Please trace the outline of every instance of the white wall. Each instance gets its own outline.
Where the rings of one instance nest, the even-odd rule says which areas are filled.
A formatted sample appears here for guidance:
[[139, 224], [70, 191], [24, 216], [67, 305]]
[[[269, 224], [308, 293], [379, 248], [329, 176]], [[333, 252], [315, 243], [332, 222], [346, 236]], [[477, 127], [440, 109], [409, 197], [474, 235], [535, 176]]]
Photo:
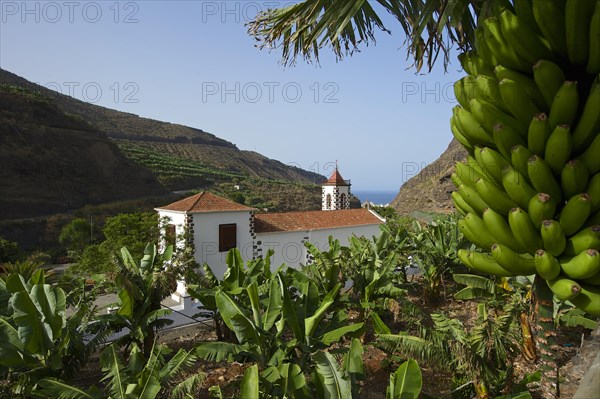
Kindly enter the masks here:
[[262, 249], [261, 255], [265, 257], [269, 249], [274, 249], [274, 254], [271, 260], [272, 270], [275, 270], [284, 263], [288, 266], [298, 268], [300, 263], [304, 264], [306, 259], [306, 249], [303, 243], [304, 240], [310, 237], [310, 231], [293, 231], [291, 232], [284, 232], [262, 233], [257, 234], [256, 241], [261, 243], [259, 247]]
[[226, 262], [225, 264], [227, 252], [219, 252], [219, 224], [231, 224], [235, 223], [237, 226], [237, 248], [239, 249], [244, 260], [252, 259], [254, 241], [250, 233], [250, 223], [251, 213], [248, 211], [231, 211], [227, 212], [193, 213], [194, 233], [195, 259], [199, 264], [208, 263], [211, 268], [217, 277], [221, 279], [227, 269]]
[[275, 251], [271, 263], [273, 271], [284, 263], [289, 267], [299, 268], [301, 264], [305, 264], [307, 251], [303, 243], [306, 239], [322, 251], [329, 249], [329, 243], [328, 239], [330, 235], [335, 239], [338, 239], [343, 246], [348, 246], [350, 237], [354, 235], [359, 236], [363, 236], [370, 239], [374, 236], [378, 236], [380, 232], [379, 225], [363, 225], [359, 226], [354, 226], [319, 230], [265, 233], [259, 233], [256, 238], [257, 242], [261, 242], [262, 255], [266, 256], [267, 251], [270, 247]]
[[[169, 219], [168, 223], [176, 225], [176, 236], [178, 237], [185, 233], [185, 229], [186, 213], [182, 212], [159, 210], [159, 218], [167, 217]], [[177, 247], [182, 249], [185, 245], [185, 241], [177, 241]], [[164, 250], [164, 241], [159, 243], [160, 250]], [[164, 228], [161, 232], [161, 238], [165, 236]]]

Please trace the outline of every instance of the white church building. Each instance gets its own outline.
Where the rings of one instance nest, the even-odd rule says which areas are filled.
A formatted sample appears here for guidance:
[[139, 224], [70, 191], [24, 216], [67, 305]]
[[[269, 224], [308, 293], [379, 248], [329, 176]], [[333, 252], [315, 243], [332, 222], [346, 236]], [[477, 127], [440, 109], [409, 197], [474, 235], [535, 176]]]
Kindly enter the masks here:
[[[208, 192], [202, 192], [165, 206], [156, 209], [160, 217], [168, 220], [166, 236], [175, 239], [186, 233], [187, 239], [176, 242], [177, 247], [189, 245], [193, 246], [195, 260], [200, 264], [207, 263], [218, 278], [222, 278], [227, 268], [225, 261], [227, 252], [233, 248], [238, 248], [245, 261], [264, 256], [269, 249], [273, 249], [272, 267], [276, 268], [285, 263], [289, 267], [298, 267], [311, 261], [304, 243], [309, 242], [322, 250], [328, 249], [328, 240], [329, 236], [339, 240], [342, 245], [347, 245], [351, 236], [364, 236], [368, 238], [379, 235], [379, 226], [386, 221], [375, 212], [366, 208], [350, 209], [350, 182], [343, 179], [337, 168], [322, 187], [322, 210], [278, 213], [260, 213], [255, 209]], [[185, 285], [179, 284], [178, 293], [185, 295]]]

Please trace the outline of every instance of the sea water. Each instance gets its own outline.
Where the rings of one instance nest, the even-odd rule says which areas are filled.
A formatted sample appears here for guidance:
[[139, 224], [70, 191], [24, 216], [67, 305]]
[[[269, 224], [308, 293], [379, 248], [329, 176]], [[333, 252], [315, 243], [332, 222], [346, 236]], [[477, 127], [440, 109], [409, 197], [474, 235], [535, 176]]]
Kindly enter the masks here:
[[392, 202], [398, 193], [397, 191], [387, 191], [365, 190], [353, 190], [352, 194], [360, 199], [361, 203], [368, 201], [377, 205], [386, 205]]

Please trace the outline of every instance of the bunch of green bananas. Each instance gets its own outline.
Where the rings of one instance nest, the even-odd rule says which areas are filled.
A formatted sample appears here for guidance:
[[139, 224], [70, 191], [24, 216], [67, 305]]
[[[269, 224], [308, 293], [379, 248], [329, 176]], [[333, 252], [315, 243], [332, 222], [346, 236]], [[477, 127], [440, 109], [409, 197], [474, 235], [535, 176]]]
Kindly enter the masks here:
[[476, 271], [502, 276], [540, 275], [559, 299], [568, 300], [584, 311], [596, 315], [600, 314], [600, 11], [600, 0], [507, 0], [498, 5], [493, 17], [480, 20], [475, 33], [475, 50], [459, 55], [462, 67], [469, 74], [455, 83], [455, 94], [460, 106], [454, 107], [451, 127], [454, 137], [470, 152], [467, 162], [457, 164], [452, 179], [458, 189], [452, 196], [456, 209], [465, 216], [458, 224], [466, 237], [487, 252], [460, 250], [458, 254], [462, 262]]

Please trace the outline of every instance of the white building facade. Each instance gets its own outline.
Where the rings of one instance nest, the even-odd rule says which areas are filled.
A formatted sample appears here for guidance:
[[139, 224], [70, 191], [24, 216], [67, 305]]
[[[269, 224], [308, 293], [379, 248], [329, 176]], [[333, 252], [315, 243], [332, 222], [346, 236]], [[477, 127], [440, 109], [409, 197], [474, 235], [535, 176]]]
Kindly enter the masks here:
[[[351, 236], [363, 236], [369, 238], [379, 235], [379, 226], [386, 221], [370, 209], [349, 209], [350, 184], [341, 178], [337, 169], [323, 186], [323, 211], [314, 211], [275, 213], [257, 213], [255, 209], [242, 205], [208, 192], [202, 192], [168, 205], [156, 209], [161, 218], [166, 218], [168, 224], [164, 236], [179, 248], [183, 246], [193, 246], [195, 260], [201, 264], [207, 263], [218, 278], [222, 278], [227, 268], [225, 260], [227, 252], [233, 248], [238, 248], [244, 260], [249, 260], [265, 256], [269, 249], [274, 249], [271, 265], [275, 269], [284, 264], [289, 267], [299, 267], [311, 261], [304, 243], [309, 242], [322, 250], [328, 250], [329, 235], [339, 240], [342, 245], [347, 245]], [[182, 281], [178, 287], [178, 294], [186, 295], [185, 285]], [[181, 239], [185, 233], [186, 239]]]

